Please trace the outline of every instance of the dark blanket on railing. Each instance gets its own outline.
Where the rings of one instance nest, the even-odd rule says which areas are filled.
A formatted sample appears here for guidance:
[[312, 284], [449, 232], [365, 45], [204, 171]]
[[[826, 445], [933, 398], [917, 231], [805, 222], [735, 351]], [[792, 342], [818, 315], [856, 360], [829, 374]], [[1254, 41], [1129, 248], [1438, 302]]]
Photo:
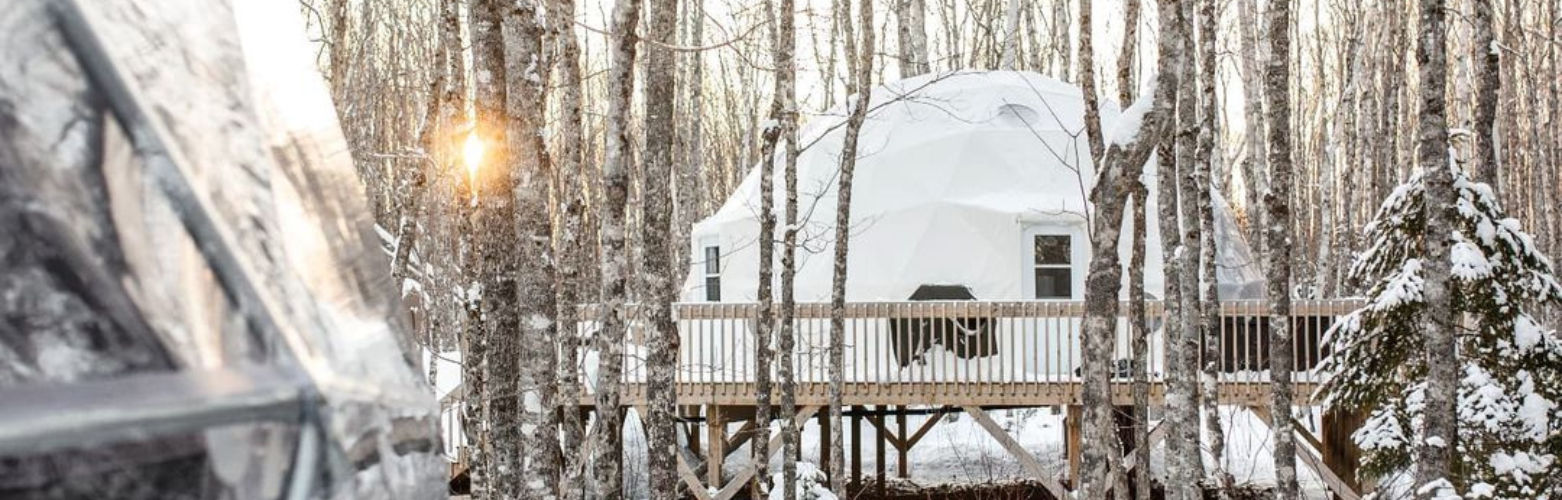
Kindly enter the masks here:
[[[892, 347], [898, 365], [903, 368], [910, 365], [913, 361], [925, 362], [924, 354], [935, 345], [941, 346], [963, 360], [997, 355], [998, 351], [992, 317], [954, 317], [950, 318], [898, 318], [890, 320]], [[968, 301], [976, 299], [967, 286], [956, 285], [921, 285], [908, 299], [914, 301]]]
[[991, 318], [919, 318], [890, 320], [892, 348], [899, 367], [909, 366], [913, 361], [925, 362], [924, 355], [935, 345], [941, 346], [963, 360], [997, 355], [998, 351]]

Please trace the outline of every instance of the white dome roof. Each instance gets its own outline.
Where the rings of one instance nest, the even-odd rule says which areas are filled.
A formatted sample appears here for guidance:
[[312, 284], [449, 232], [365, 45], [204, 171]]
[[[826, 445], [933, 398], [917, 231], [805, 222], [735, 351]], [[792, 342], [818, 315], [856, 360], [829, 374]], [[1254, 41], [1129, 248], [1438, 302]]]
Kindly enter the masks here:
[[[868, 116], [861, 133], [853, 188], [851, 256], [848, 265], [849, 300], [905, 300], [919, 285], [958, 284], [969, 286], [979, 300], [1031, 299], [1031, 236], [1038, 233], [1072, 236], [1073, 298], [1082, 298], [1085, 263], [1088, 258], [1087, 194], [1094, 177], [1083, 127], [1083, 100], [1077, 87], [1032, 72], [968, 71], [915, 77], [874, 88]], [[797, 164], [800, 232], [796, 286], [798, 301], [828, 301], [831, 282], [836, 193], [846, 109], [842, 106], [810, 121], [799, 134], [802, 153]], [[696, 264], [685, 287], [686, 300], [703, 300], [706, 275], [701, 263], [707, 246], [721, 247], [721, 301], [753, 301], [756, 295], [759, 173], [754, 167], [737, 190], [717, 212], [695, 226], [692, 242]], [[1221, 226], [1221, 283], [1259, 290], [1252, 282], [1262, 279], [1222, 202], [1216, 226]], [[1157, 296], [1162, 284], [1157, 228], [1150, 224], [1147, 288]], [[785, 224], [783, 171], [778, 147], [774, 197], [779, 239]], [[1105, 101], [1101, 111], [1104, 128], [1110, 130], [1119, 113], [1116, 103]], [[1154, 192], [1154, 164], [1146, 167], [1145, 180]], [[1126, 232], [1122, 249], [1125, 263], [1129, 252]]]

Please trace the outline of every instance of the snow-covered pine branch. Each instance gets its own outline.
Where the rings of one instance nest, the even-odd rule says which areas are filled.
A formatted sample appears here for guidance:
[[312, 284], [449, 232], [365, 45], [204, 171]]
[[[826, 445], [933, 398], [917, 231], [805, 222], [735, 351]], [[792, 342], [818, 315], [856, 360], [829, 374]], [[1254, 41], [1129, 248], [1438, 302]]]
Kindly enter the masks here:
[[[1452, 469], [1463, 473], [1450, 479], [1472, 498], [1539, 498], [1562, 494], [1562, 431], [1562, 414], [1556, 402], [1562, 401], [1562, 345], [1554, 331], [1539, 324], [1527, 311], [1535, 306], [1562, 301], [1562, 293], [1551, 260], [1541, 253], [1516, 220], [1505, 216], [1489, 185], [1472, 181], [1460, 164], [1450, 161], [1457, 199], [1438, 201], [1456, 207], [1456, 230], [1449, 236], [1454, 317], [1465, 318], [1459, 329], [1459, 365], [1457, 465]], [[1320, 369], [1334, 373], [1322, 390], [1329, 405], [1371, 412], [1367, 422], [1353, 437], [1363, 449], [1362, 475], [1377, 477], [1412, 469], [1420, 434], [1427, 370], [1417, 318], [1424, 312], [1421, 275], [1427, 231], [1424, 204], [1429, 202], [1423, 183], [1426, 172], [1417, 172], [1407, 183], [1396, 188], [1367, 227], [1369, 246], [1351, 267], [1350, 280], [1371, 286], [1366, 306], [1344, 317], [1328, 333], [1334, 353]]]

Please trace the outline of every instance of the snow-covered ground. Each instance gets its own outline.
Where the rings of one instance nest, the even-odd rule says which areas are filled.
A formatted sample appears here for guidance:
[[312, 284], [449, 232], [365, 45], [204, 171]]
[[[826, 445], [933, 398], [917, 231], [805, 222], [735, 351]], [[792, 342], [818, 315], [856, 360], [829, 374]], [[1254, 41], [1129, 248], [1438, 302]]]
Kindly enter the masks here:
[[[921, 484], [958, 482], [977, 483], [1026, 477], [1020, 465], [967, 414], [953, 413], [942, 417], [944, 421], [935, 425], [912, 450], [908, 457], [910, 476]], [[1221, 407], [1222, 419], [1228, 435], [1225, 466], [1240, 484], [1271, 485], [1274, 479], [1269, 430], [1252, 412], [1236, 407]], [[1024, 447], [1038, 458], [1047, 472], [1055, 477], [1065, 477], [1067, 468], [1064, 446], [1064, 415], [1047, 408], [990, 411], [992, 418]], [[821, 437], [816, 417], [805, 425], [801, 439], [803, 460], [817, 464]], [[878, 468], [872, 442], [874, 428], [864, 421], [861, 431], [863, 436], [863, 474], [870, 477]], [[1299, 465], [1300, 482], [1310, 498], [1326, 498], [1324, 482], [1308, 469]], [[725, 470], [733, 472], [745, 465], [748, 450], [746, 445], [729, 459]], [[1158, 478], [1163, 472], [1163, 446], [1158, 445], [1151, 456], [1152, 471]], [[896, 453], [891, 448], [886, 450], [886, 471], [893, 476], [898, 468]], [[929, 416], [909, 416], [908, 426], [914, 433]], [[1311, 423], [1316, 431], [1316, 417], [1308, 416], [1299, 420]], [[772, 464], [779, 467], [779, 454]], [[626, 438], [639, 439], [626, 432]]]

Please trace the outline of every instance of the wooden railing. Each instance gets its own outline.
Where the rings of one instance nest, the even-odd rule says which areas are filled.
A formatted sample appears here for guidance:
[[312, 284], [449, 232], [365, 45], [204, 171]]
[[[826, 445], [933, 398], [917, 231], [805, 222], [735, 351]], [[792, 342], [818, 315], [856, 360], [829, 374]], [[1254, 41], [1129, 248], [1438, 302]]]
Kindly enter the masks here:
[[[1077, 403], [1081, 353], [1082, 302], [1043, 301], [998, 302], [954, 301], [851, 303], [844, 308], [846, 404], [920, 404], [1045, 405]], [[675, 317], [680, 333], [678, 391], [680, 404], [753, 404], [754, 398], [757, 304], [691, 303], [675, 305]], [[1268, 400], [1268, 307], [1264, 301], [1222, 301], [1221, 322], [1206, 339], [1221, 342], [1220, 377], [1223, 401], [1241, 404]], [[800, 405], [825, 402], [829, 372], [830, 309], [827, 303], [798, 304], [793, 329], [796, 341], [793, 362]], [[1356, 300], [1297, 301], [1293, 311], [1299, 404], [1305, 404], [1313, 388], [1327, 375], [1313, 370], [1328, 353], [1322, 336], [1335, 319], [1362, 305]], [[623, 405], [643, 404], [647, 328], [637, 307], [629, 307], [630, 328], [624, 344]], [[1153, 398], [1161, 397], [1168, 349], [1161, 331], [1162, 303], [1148, 303], [1148, 358]], [[1135, 358], [1126, 321], [1120, 321], [1114, 344], [1114, 399], [1128, 400], [1131, 380], [1130, 360]], [[585, 306], [578, 309], [579, 334], [583, 340], [592, 337], [601, 316], [598, 307]], [[596, 359], [583, 353], [577, 364], [587, 382], [580, 403], [591, 404], [592, 383], [596, 372]]]

